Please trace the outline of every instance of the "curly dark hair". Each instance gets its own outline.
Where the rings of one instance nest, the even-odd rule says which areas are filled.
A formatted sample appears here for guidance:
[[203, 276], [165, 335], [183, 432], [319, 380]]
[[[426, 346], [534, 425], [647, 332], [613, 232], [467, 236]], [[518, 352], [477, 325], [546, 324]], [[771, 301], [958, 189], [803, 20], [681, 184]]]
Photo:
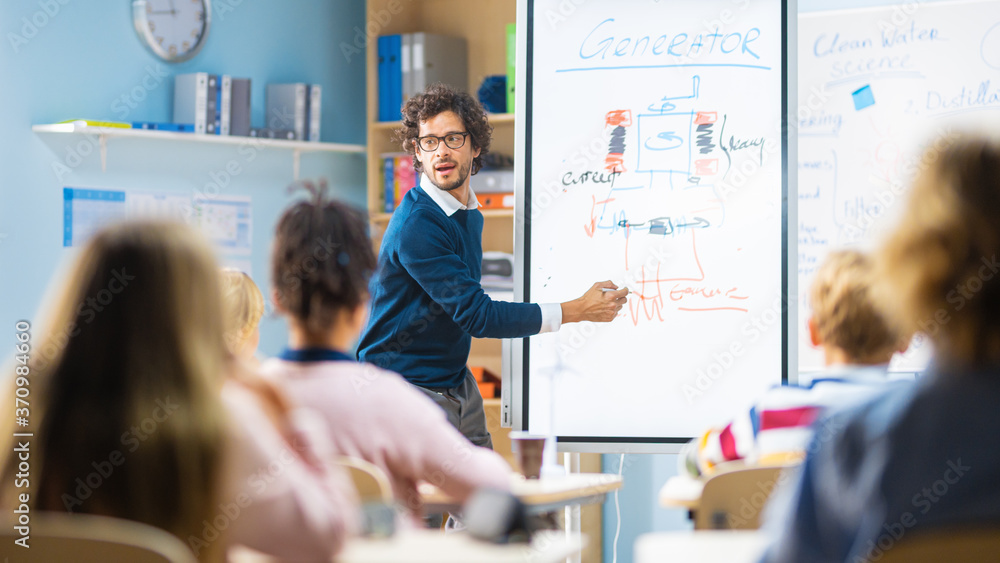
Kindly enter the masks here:
[[367, 231], [367, 223], [360, 212], [341, 202], [328, 200], [326, 196], [326, 182], [321, 180], [318, 185], [308, 182], [298, 182], [289, 188], [290, 192], [305, 188], [311, 196], [309, 200], [300, 201], [287, 208], [278, 221], [273, 244], [271, 265], [272, 285], [276, 289], [278, 305], [301, 323], [308, 332], [315, 334], [323, 332], [332, 327], [340, 310], [353, 310], [367, 299], [368, 283], [377, 263]]
[[419, 135], [419, 124], [445, 111], [453, 111], [461, 118], [469, 134], [473, 148], [480, 149], [480, 154], [473, 159], [471, 173], [476, 174], [482, 167], [482, 160], [489, 151], [493, 129], [488, 120], [486, 112], [482, 105], [470, 94], [441, 83], [430, 85], [424, 92], [408, 99], [402, 107], [402, 127], [395, 131], [395, 140], [401, 143], [403, 149], [412, 156], [415, 169], [422, 172], [422, 165], [416, 157], [416, 148], [413, 143]]

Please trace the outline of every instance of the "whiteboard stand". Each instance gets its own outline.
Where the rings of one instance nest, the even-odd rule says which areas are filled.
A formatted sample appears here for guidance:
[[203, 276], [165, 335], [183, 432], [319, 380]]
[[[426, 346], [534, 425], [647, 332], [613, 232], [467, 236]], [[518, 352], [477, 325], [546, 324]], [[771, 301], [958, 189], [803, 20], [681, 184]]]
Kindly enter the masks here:
[[500, 424], [501, 428], [512, 428], [513, 416], [511, 405], [512, 401], [512, 339], [502, 339], [501, 344], [501, 419]]

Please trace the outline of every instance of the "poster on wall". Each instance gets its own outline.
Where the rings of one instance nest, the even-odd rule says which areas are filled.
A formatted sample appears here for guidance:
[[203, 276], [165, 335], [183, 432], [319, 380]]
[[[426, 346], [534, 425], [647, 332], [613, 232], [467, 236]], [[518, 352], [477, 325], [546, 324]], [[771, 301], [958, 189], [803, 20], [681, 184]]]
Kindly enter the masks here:
[[198, 228], [207, 236], [225, 263], [236, 265], [242, 270], [248, 270], [252, 245], [252, 209], [250, 196], [193, 197], [182, 193], [139, 190], [115, 190], [92, 188], [64, 187], [63, 192], [63, 247], [79, 246], [97, 230], [116, 221], [143, 219], [157, 219], [181, 221]]

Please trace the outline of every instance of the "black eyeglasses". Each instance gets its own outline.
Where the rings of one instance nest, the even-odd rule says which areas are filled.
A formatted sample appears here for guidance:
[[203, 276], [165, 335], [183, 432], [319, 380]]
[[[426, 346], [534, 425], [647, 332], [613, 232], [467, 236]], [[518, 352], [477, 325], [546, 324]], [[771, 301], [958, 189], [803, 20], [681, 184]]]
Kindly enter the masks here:
[[432, 152], [436, 150], [442, 140], [448, 148], [454, 149], [458, 149], [464, 146], [468, 132], [453, 132], [442, 136], [429, 135], [417, 138], [416, 141], [421, 150], [428, 152]]

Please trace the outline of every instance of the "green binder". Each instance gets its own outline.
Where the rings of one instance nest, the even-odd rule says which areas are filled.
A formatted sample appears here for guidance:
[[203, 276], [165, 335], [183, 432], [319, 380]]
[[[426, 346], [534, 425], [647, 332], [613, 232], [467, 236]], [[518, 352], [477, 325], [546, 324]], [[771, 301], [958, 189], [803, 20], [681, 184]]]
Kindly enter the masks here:
[[513, 22], [506, 25], [506, 64], [507, 86], [507, 113], [514, 113], [514, 99], [516, 55], [516, 26]]

